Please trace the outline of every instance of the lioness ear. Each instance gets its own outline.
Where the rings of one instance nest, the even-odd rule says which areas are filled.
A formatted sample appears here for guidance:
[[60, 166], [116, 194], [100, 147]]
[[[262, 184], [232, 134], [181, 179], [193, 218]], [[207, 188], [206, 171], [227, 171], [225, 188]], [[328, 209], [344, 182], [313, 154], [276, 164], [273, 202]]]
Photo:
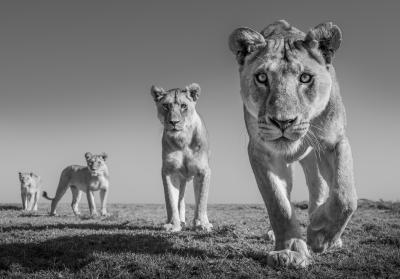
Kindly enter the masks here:
[[85, 155], [85, 159], [88, 160], [92, 158], [93, 156], [93, 154], [89, 152], [86, 152]]
[[18, 172], [19, 177], [21, 178], [22, 176], [22, 172]]
[[193, 83], [186, 87], [186, 89], [190, 98], [195, 102], [197, 101], [200, 95], [201, 90], [200, 86], [196, 83]]
[[237, 61], [239, 65], [243, 65], [246, 56], [258, 49], [265, 46], [266, 44], [264, 37], [259, 33], [249, 28], [243, 27], [237, 29], [233, 31], [229, 37], [229, 48], [236, 56]]
[[108, 154], [104, 152], [103, 152], [99, 155], [103, 158], [104, 162], [108, 157]]
[[151, 94], [155, 102], [157, 102], [161, 100], [166, 93], [164, 89], [159, 87], [153, 86], [155, 85], [152, 85], [151, 90], [150, 89], [151, 93]]
[[30, 172], [30, 176], [32, 177], [36, 175], [32, 172]]
[[342, 35], [341, 31], [338, 26], [332, 24], [332, 22], [325, 22], [327, 23], [322, 23], [318, 25], [314, 28], [309, 31], [306, 36], [304, 40], [305, 45], [311, 48], [318, 47], [322, 54], [327, 64], [331, 64], [333, 56], [336, 51], [340, 46], [342, 39]]

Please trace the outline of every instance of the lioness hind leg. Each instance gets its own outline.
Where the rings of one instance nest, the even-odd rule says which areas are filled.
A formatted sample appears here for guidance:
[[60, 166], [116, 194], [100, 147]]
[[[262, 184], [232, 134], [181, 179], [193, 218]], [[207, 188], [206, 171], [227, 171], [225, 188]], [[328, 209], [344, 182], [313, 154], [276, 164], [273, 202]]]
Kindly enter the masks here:
[[74, 216], [78, 216], [80, 215], [79, 208], [79, 204], [82, 194], [82, 192], [75, 186], [73, 185], [69, 188], [71, 188], [72, 196], [72, 201], [71, 205], [73, 212], [76, 215]]
[[350, 219], [357, 207], [357, 197], [354, 185], [352, 156], [350, 146], [346, 138], [344, 138], [331, 150], [327, 149], [323, 151], [318, 161], [321, 172], [329, 186], [329, 196], [325, 203], [318, 207], [311, 216], [310, 220], [310, 224], [307, 230], [307, 241], [314, 252], [323, 252], [330, 248], [341, 246], [341, 235]]
[[209, 187], [211, 174], [211, 169], [207, 168], [195, 176], [193, 182], [195, 197], [195, 209], [194, 216], [193, 225], [195, 229], [199, 229], [207, 231], [211, 231], [213, 225], [209, 222], [207, 212], [207, 207]]
[[290, 201], [290, 192], [292, 188], [292, 167], [279, 157], [272, 157], [273, 155], [254, 148], [250, 143], [249, 148], [249, 156], [252, 168], [262, 197], [266, 205], [271, 225], [273, 229], [275, 238], [275, 251], [270, 252], [268, 256], [268, 264], [272, 266], [282, 266], [305, 267], [310, 263], [310, 258], [306, 243], [301, 237], [301, 232], [298, 220], [297, 220], [294, 208]]
[[181, 181], [179, 175], [175, 174], [162, 174], [164, 189], [166, 205], [167, 212], [168, 218], [167, 223], [163, 226], [164, 230], [168, 231], [173, 232], [181, 231], [182, 228], [180, 223], [180, 219], [178, 206], [179, 192]]

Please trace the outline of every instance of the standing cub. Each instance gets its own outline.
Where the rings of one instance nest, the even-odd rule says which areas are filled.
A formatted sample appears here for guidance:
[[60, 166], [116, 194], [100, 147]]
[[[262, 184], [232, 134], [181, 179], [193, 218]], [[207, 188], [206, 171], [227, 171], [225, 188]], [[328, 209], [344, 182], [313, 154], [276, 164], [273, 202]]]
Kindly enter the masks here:
[[196, 111], [195, 106], [200, 94], [200, 87], [196, 84], [192, 84], [183, 89], [178, 88], [167, 90], [152, 86], [151, 93], [155, 101], [158, 113], [158, 117], [164, 126], [164, 130], [162, 138], [162, 178], [163, 182], [167, 213], [167, 222], [164, 226], [165, 231], [179, 231], [182, 229], [181, 225], [185, 223], [185, 208], [184, 195], [187, 182], [193, 181], [195, 197], [195, 210], [193, 223], [193, 227], [209, 231], [212, 227], [207, 216], [207, 203], [211, 171], [209, 165], [209, 157], [210, 153], [206, 129], [202, 120]]
[[21, 192], [22, 204], [23, 210], [31, 211], [32, 210], [37, 211], [38, 201], [40, 195], [41, 177], [31, 172], [29, 173], [23, 173], [19, 172], [19, 178], [21, 185]]
[[52, 199], [50, 215], [56, 215], [56, 206], [69, 187], [71, 188], [72, 194], [72, 204], [71, 204], [74, 214], [78, 216], [80, 213], [78, 207], [82, 192], [86, 193], [88, 201], [90, 213], [92, 215], [97, 215], [93, 192], [100, 190], [101, 206], [101, 215], [107, 215], [106, 206], [109, 184], [109, 173], [108, 168], [105, 162], [107, 158], [107, 154], [103, 153], [99, 155], [94, 155], [88, 151], [85, 155], [87, 166], [72, 165], [67, 167], [62, 171], [59, 184], [54, 198], [49, 198], [45, 190], [43, 193], [43, 197], [51, 201]]

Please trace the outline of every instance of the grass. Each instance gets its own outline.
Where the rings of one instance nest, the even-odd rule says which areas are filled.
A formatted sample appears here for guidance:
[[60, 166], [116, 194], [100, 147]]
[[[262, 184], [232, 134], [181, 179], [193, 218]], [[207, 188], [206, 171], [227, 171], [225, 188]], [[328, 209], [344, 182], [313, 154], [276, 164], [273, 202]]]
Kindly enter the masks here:
[[[264, 205], [209, 205], [209, 217], [215, 228], [211, 233], [193, 231], [189, 228], [174, 234], [163, 232], [160, 228], [165, 218], [165, 205], [126, 205], [116, 204], [108, 206], [111, 216], [103, 218], [74, 217], [68, 205], [61, 205], [58, 211], [61, 215], [57, 217], [47, 217], [48, 204], [41, 205], [37, 214], [23, 213], [17, 205], [0, 205], [0, 278], [266, 278], [400, 278], [400, 204], [391, 202], [360, 200], [358, 209], [345, 231], [343, 236], [344, 248], [322, 254], [314, 254], [314, 264], [305, 270], [287, 269], [273, 269], [266, 265], [266, 254], [273, 248], [273, 244], [266, 235], [269, 225], [267, 214]], [[304, 203], [299, 203], [296, 210], [303, 226], [307, 225], [307, 211]], [[193, 217], [193, 206], [188, 205], [188, 221]], [[87, 211], [82, 201], [82, 212]]]

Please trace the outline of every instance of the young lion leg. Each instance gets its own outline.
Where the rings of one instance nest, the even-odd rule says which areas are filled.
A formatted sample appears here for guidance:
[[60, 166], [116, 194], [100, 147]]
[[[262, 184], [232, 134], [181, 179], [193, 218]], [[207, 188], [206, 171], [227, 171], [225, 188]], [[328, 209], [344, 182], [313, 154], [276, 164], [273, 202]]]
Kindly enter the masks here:
[[26, 194], [22, 192], [21, 195], [22, 205], [22, 209], [25, 210], [27, 209], [27, 203]]
[[184, 198], [186, 186], [186, 179], [182, 178], [180, 183], [179, 196], [178, 202], [179, 216], [181, 224], [181, 226], [184, 226], [186, 224], [185, 211], [185, 202]]
[[72, 201], [71, 205], [73, 212], [76, 215], [74, 216], [78, 216], [80, 215], [79, 208], [79, 204], [82, 194], [82, 192], [75, 186], [71, 186], [72, 197]]
[[101, 207], [101, 214], [102, 216], [106, 216], [108, 215], [106, 207], [108, 195], [108, 189], [103, 189], [105, 190], [100, 190]]
[[34, 199], [32, 209], [34, 210], [32, 211], [37, 211], [38, 209], [38, 203], [39, 195], [39, 191], [37, 191], [34, 195]]
[[195, 208], [193, 224], [194, 228], [210, 231], [213, 227], [211, 223], [209, 222], [207, 214], [207, 207], [209, 187], [210, 181], [211, 171], [208, 167], [206, 169], [196, 175], [195, 175], [193, 183], [195, 196]]
[[294, 208], [290, 201], [290, 193], [292, 186], [292, 171], [291, 166], [279, 158], [275, 157], [259, 149], [256, 149], [249, 143], [249, 156], [251, 165], [262, 197], [266, 205], [270, 221], [275, 237], [275, 251], [270, 252], [267, 259], [268, 264], [272, 266], [281, 266], [304, 267], [308, 265], [310, 258], [306, 243], [301, 237], [300, 227], [296, 217]]
[[96, 216], [97, 214], [96, 206], [94, 198], [94, 196], [93, 192], [88, 189], [87, 188], [87, 193], [86, 191], [88, 203], [90, 214], [92, 216]]
[[304, 158], [300, 162], [303, 169], [305, 175], [306, 181], [309, 191], [309, 206], [308, 211], [310, 217], [316, 208], [317, 208], [325, 202], [329, 194], [329, 188], [320, 171], [319, 168], [315, 151], [312, 151]]
[[167, 222], [164, 226], [164, 230], [174, 232], [181, 231], [181, 227], [178, 206], [179, 192], [181, 180], [178, 174], [163, 174], [162, 177], [163, 181], [164, 189], [166, 204], [168, 218]]
[[350, 145], [347, 138], [343, 138], [332, 150], [323, 150], [318, 162], [321, 172], [329, 186], [329, 196], [325, 203], [316, 209], [311, 216], [310, 220], [310, 224], [307, 231], [307, 241], [314, 252], [322, 252], [331, 247], [339, 246], [341, 243], [340, 237], [352, 215], [357, 207], [357, 197], [354, 185], [353, 170], [353, 165]]

